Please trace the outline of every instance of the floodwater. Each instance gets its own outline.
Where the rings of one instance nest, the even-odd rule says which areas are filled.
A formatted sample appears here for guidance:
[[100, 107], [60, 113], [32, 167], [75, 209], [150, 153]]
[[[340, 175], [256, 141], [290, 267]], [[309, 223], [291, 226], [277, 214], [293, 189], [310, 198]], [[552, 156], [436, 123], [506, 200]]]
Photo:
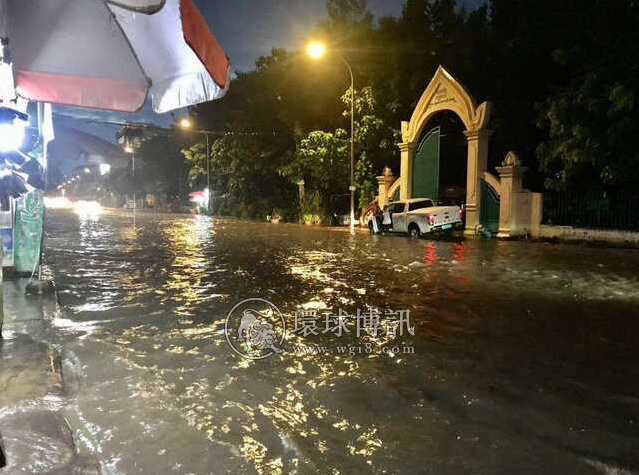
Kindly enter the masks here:
[[[140, 214], [136, 220], [121, 212], [90, 217], [55, 211], [47, 221], [46, 262], [60, 289], [61, 310], [51, 321], [51, 336], [63, 349], [68, 402], [65, 414], [83, 450], [98, 454], [104, 474], [474, 474], [639, 474], [639, 251], [538, 243], [485, 240], [414, 240], [398, 236], [372, 236], [359, 232], [182, 216]], [[290, 327], [299, 308], [353, 312], [358, 309], [409, 310], [414, 334], [392, 337], [348, 334], [291, 335], [287, 345], [354, 346], [413, 348], [415, 353], [308, 354], [289, 351], [254, 362], [232, 352], [223, 333], [226, 315], [237, 302], [254, 297], [268, 299], [282, 311]]]

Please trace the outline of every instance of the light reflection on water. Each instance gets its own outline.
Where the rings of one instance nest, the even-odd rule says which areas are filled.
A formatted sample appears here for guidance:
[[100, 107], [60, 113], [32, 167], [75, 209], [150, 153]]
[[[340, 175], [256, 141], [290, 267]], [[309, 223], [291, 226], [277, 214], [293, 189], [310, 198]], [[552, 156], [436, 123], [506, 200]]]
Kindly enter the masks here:
[[[601, 466], [637, 470], [639, 434], [639, 391], [637, 339], [639, 296], [639, 255], [633, 251], [595, 249], [547, 244], [482, 241], [414, 241], [409, 239], [285, 225], [272, 225], [184, 216], [138, 215], [135, 224], [125, 214], [111, 213], [86, 223], [69, 214], [57, 213], [48, 222], [47, 259], [59, 285], [65, 320], [56, 321], [58, 339], [82, 362], [80, 385], [69, 410], [91, 425], [90, 436], [100, 450], [108, 473], [331, 473], [461, 474], [466, 473], [601, 473]], [[269, 299], [288, 316], [302, 306], [354, 312], [356, 308], [410, 309], [417, 334], [393, 341], [384, 335], [363, 339], [378, 347], [391, 343], [414, 346], [416, 355], [332, 355], [287, 354], [262, 361], [242, 360], [229, 350], [223, 334], [224, 318], [235, 303], [254, 296]], [[352, 334], [339, 339], [327, 334], [314, 337], [291, 336], [289, 344], [360, 345]]]

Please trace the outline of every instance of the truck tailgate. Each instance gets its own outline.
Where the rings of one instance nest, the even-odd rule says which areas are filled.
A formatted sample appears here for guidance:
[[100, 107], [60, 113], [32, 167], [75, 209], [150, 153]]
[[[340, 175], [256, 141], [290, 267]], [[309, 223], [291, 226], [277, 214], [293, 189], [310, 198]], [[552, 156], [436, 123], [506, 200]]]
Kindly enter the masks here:
[[435, 216], [435, 226], [439, 227], [440, 226], [450, 224], [455, 224], [461, 222], [461, 218], [459, 208], [452, 206], [447, 206], [443, 207], [436, 207], [427, 209], [428, 214]]

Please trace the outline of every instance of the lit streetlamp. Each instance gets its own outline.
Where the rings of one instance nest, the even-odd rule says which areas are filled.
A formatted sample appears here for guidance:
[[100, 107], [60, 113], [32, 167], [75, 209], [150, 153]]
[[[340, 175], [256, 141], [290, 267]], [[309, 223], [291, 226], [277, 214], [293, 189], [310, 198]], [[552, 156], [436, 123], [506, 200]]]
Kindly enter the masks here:
[[206, 160], [207, 182], [207, 214], [210, 215], [211, 214], [210, 203], [211, 187], [210, 180], [210, 136], [215, 134], [215, 132], [204, 130], [197, 130], [193, 129], [193, 125], [189, 118], [185, 117], [180, 119], [178, 123], [179, 127], [185, 130], [192, 130], [197, 133], [204, 135], [206, 138]]
[[[134, 222], [135, 225], [135, 212], [137, 209], [137, 198], [135, 184], [135, 174], [136, 170], [135, 163], [135, 146], [130, 143], [131, 142], [126, 142], [124, 146], [124, 152], [131, 155], [132, 172], [133, 184], [133, 202]], [[128, 191], [126, 196], [127, 204], [128, 208]]]
[[[333, 52], [346, 66], [349, 72], [351, 81], [351, 139], [350, 162], [350, 226], [353, 231], [355, 224], [355, 197], [354, 168], [355, 163], [354, 154], [354, 144], [355, 140], [354, 133], [354, 101], [355, 97], [354, 86], [354, 76], [352, 68], [346, 59], [337, 52]], [[320, 60], [327, 54], [327, 48], [324, 43], [317, 41], [311, 41], [306, 48], [306, 52], [308, 56], [315, 60]]]

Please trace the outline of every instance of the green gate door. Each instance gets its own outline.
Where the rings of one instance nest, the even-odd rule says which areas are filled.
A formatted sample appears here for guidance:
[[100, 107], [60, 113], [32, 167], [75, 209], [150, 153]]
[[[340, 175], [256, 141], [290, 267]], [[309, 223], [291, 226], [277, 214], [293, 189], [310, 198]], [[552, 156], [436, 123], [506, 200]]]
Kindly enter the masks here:
[[439, 195], [439, 173], [440, 145], [441, 131], [440, 127], [436, 127], [426, 134], [413, 157], [412, 170], [412, 198], [418, 198], [425, 197], [434, 199], [438, 199]]
[[497, 233], [499, 229], [500, 199], [494, 189], [483, 180], [481, 180], [481, 194], [480, 217], [480, 222], [484, 229], [485, 230], [493, 234]]

